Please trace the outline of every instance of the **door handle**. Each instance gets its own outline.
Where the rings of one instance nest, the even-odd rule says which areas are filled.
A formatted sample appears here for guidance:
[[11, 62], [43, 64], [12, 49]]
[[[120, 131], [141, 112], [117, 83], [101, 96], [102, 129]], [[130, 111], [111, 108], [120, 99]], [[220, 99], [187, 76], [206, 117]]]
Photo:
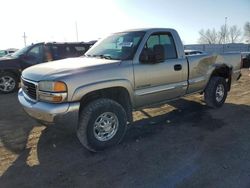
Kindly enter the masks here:
[[176, 64], [175, 66], [174, 64], [174, 69], [175, 71], [179, 71], [182, 70], [182, 65], [180, 64]]

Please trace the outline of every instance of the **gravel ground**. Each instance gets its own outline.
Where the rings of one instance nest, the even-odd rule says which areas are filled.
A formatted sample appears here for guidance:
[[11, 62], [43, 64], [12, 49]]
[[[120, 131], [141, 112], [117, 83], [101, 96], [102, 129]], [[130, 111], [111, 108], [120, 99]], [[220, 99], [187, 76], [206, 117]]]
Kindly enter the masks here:
[[58, 129], [52, 126], [48, 127], [40, 125], [28, 117], [22, 110], [17, 100], [17, 94], [0, 95], [0, 187], [111, 187], [141, 187], [164, 188], [181, 187], [185, 188], [192, 187], [204, 188], [209, 187], [215, 187], [232, 188], [236, 187], [245, 188], [250, 187], [250, 83], [249, 71], [244, 69], [242, 78], [234, 84], [225, 104], [222, 108], [214, 110], [207, 107], [204, 103], [202, 96], [196, 95], [183, 98], [165, 105], [134, 112], [135, 123], [131, 126], [122, 143], [101, 153], [92, 153], [83, 148], [75, 135]]

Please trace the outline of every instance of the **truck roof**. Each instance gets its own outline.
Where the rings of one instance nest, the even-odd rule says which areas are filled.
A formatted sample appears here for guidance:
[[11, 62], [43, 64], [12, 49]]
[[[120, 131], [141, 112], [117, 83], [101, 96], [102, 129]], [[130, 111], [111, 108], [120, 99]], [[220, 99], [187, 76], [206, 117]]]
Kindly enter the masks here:
[[[177, 31], [175, 29], [169, 28], [139, 28], [137, 29], [131, 29], [123, 31], [121, 32], [131, 32], [136, 31], [134, 32], [139, 31], [137, 32], [141, 31], [148, 32], [149, 31], [153, 32], [162, 31]], [[119, 31], [118, 33], [120, 33]]]

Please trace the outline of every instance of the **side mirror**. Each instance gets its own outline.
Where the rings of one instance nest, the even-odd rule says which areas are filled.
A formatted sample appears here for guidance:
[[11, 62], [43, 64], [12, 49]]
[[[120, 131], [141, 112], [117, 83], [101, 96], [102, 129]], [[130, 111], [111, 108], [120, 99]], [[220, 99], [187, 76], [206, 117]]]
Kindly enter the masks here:
[[148, 64], [154, 64], [163, 62], [165, 58], [164, 48], [163, 45], [155, 45], [153, 48], [153, 50], [145, 48], [142, 52], [139, 59], [141, 63]]
[[147, 49], [143, 49], [140, 55], [139, 60], [140, 62], [146, 64], [150, 63], [150, 57]]
[[155, 59], [155, 55], [152, 49], [145, 48], [145, 50], [144, 48], [140, 55], [139, 61], [144, 64], [153, 64], [157, 63]]

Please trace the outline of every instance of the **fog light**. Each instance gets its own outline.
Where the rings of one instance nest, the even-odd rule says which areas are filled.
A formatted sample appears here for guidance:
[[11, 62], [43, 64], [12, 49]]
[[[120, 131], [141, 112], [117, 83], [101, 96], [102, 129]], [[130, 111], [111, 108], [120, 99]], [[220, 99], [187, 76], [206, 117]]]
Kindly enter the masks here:
[[43, 101], [57, 103], [63, 102], [65, 101], [67, 97], [67, 93], [57, 93], [45, 92], [39, 91], [38, 94], [38, 99], [41, 101]]

